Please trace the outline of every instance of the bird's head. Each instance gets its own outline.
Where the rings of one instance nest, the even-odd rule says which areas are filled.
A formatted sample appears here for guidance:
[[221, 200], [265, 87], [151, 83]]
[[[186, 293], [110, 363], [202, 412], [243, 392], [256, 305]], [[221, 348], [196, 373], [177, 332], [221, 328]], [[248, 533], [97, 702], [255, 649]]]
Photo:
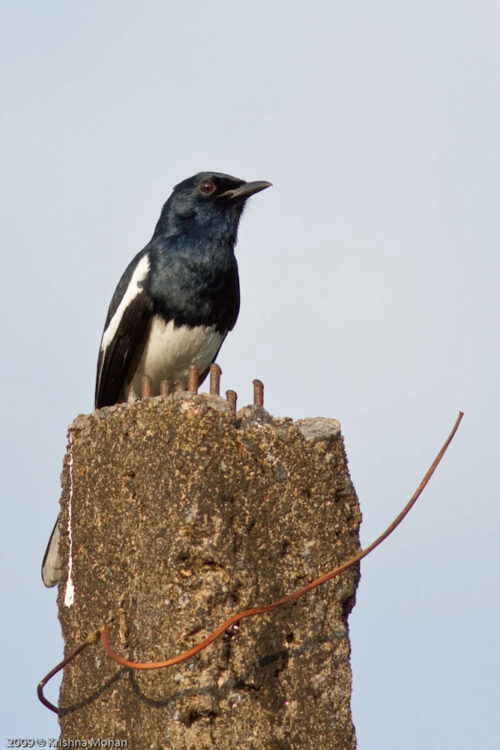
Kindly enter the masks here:
[[209, 239], [226, 239], [235, 242], [239, 221], [247, 199], [252, 195], [270, 186], [270, 182], [262, 181], [248, 182], [222, 173], [210, 172], [201, 172], [176, 185], [172, 194], [164, 206], [154, 235], [175, 236], [182, 234], [194, 237], [203, 237]]

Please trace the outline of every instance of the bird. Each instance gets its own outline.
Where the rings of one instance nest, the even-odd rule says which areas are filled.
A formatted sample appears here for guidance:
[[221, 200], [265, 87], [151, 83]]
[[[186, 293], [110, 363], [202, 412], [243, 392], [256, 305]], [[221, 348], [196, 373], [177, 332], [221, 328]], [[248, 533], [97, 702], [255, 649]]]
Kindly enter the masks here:
[[[238, 266], [234, 252], [240, 219], [249, 197], [271, 186], [267, 181], [246, 181], [223, 173], [206, 171], [198, 173], [176, 185], [163, 207], [151, 240], [130, 262], [119, 281], [110, 303], [98, 354], [94, 405], [96, 410], [122, 402], [131, 402], [140, 397], [142, 375], [151, 377], [153, 395], [159, 395], [161, 382], [165, 380], [173, 386], [178, 380], [186, 385], [189, 365], [196, 364], [203, 382], [227, 335], [234, 327], [239, 313], [240, 297]], [[55, 523], [42, 564], [42, 579], [47, 588], [59, 584], [65, 575], [58, 552], [59, 541], [58, 522]]]

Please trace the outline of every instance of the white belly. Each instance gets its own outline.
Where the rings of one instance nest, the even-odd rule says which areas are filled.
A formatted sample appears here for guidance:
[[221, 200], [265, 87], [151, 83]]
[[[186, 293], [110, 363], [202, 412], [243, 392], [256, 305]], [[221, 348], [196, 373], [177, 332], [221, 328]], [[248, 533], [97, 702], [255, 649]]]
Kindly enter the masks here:
[[178, 379], [187, 383], [187, 374], [189, 365], [195, 364], [201, 374], [209, 367], [224, 337], [212, 327], [201, 326], [194, 328], [184, 326], [174, 327], [173, 320], [166, 324], [162, 318], [156, 315], [152, 321], [149, 336], [139, 364], [132, 380], [125, 389], [126, 400], [133, 400], [141, 394], [141, 380], [143, 375], [148, 375], [152, 380], [154, 396], [159, 394], [161, 380], [167, 380], [172, 386]]

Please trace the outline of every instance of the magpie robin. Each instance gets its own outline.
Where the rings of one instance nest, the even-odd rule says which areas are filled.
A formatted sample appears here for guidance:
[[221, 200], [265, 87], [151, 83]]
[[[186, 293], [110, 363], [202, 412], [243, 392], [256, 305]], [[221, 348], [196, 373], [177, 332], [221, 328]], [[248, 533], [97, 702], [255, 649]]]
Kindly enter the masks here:
[[[95, 409], [135, 399], [140, 395], [142, 375], [148, 374], [152, 380], [154, 396], [159, 394], [161, 381], [166, 380], [173, 385], [178, 379], [186, 383], [189, 364], [196, 364], [200, 373], [200, 383], [204, 379], [226, 336], [236, 323], [240, 300], [237, 262], [234, 253], [239, 223], [247, 198], [271, 185], [266, 181], [248, 182], [222, 173], [202, 172], [178, 184], [165, 204], [151, 240], [129, 264], [119, 282], [111, 301], [102, 337], [97, 366]], [[56, 521], [42, 564], [42, 580], [47, 587], [61, 582], [63, 575], [58, 549], [59, 535]]]

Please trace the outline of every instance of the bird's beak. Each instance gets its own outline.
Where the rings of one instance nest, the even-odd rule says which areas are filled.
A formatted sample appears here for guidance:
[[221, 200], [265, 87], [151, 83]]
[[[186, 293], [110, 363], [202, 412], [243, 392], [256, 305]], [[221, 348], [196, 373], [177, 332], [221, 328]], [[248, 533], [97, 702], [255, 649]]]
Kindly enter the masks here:
[[246, 199], [252, 195], [269, 187], [273, 184], [266, 181], [254, 181], [252, 182], [247, 182], [236, 188], [222, 193], [219, 197], [227, 198], [231, 200], [241, 198]]

